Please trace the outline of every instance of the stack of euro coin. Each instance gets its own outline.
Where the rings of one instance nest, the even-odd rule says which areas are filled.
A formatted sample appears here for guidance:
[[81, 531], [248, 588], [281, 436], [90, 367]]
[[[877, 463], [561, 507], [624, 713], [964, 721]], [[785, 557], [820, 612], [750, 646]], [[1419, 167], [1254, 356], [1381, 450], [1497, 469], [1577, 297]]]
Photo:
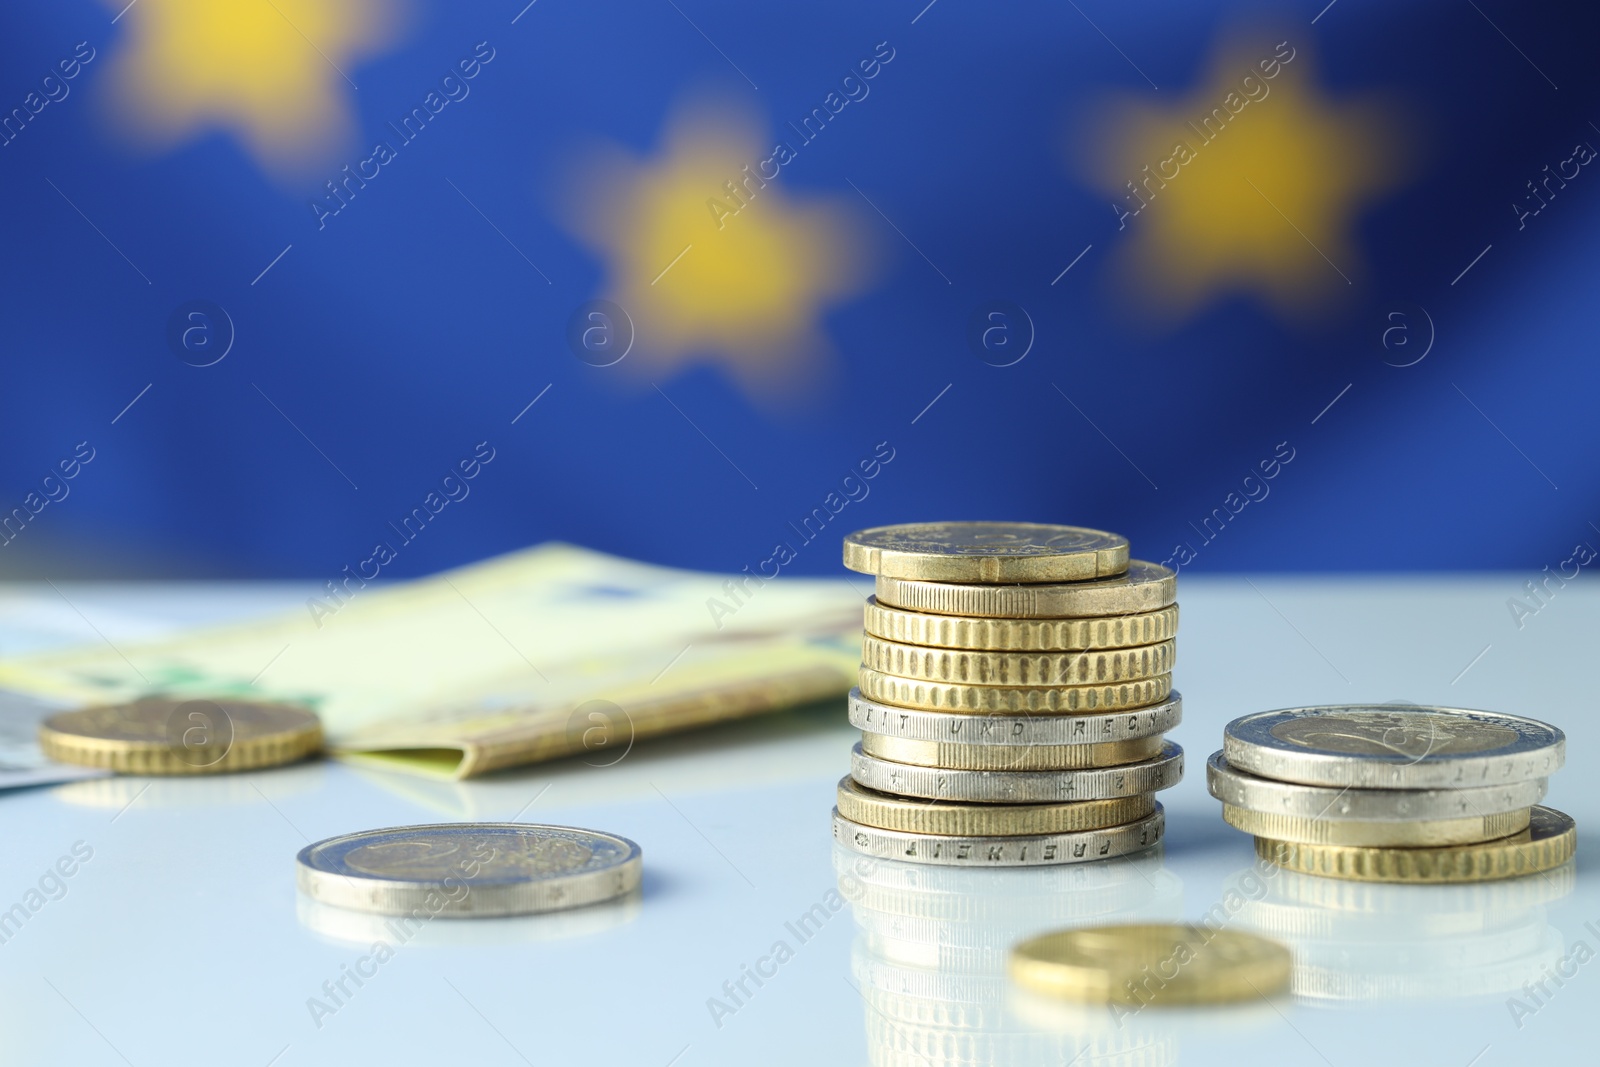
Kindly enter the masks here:
[[1226, 728], [1223, 747], [1207, 763], [1208, 789], [1222, 804], [1226, 822], [1255, 836], [1259, 857], [1301, 873], [1375, 882], [1444, 883], [1485, 881], [1547, 871], [1567, 863], [1575, 853], [1576, 831], [1572, 817], [1542, 804], [1549, 776], [1563, 765], [1565, 734], [1549, 724], [1512, 715], [1405, 704], [1301, 707], [1260, 713], [1233, 720]]
[[1165, 817], [1153, 794], [1181, 780], [1183, 751], [1164, 737], [1181, 719], [1181, 698], [1171, 687], [1177, 614], [1173, 571], [1129, 558], [1128, 541], [1117, 534], [1068, 526], [969, 522], [901, 525], [860, 531], [845, 538], [844, 565], [876, 577], [876, 594], [867, 601], [859, 685], [849, 696], [849, 718], [864, 734], [852, 753], [851, 774], [839, 783], [833, 833], [846, 846], [872, 856], [956, 866], [1018, 866], [1078, 862], [1132, 854], [1160, 842]]

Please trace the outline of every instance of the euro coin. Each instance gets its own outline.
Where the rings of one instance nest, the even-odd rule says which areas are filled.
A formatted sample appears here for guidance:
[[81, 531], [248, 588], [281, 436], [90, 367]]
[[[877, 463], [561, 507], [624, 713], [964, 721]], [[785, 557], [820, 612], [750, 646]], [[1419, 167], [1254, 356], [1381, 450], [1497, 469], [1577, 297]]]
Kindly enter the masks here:
[[867, 732], [863, 734], [861, 744], [867, 754], [891, 761], [935, 768], [987, 770], [1058, 770], [1103, 767], [1133, 763], [1154, 758], [1160, 754], [1164, 741], [1160, 735], [1136, 739], [1081, 745], [992, 746], [915, 740]]
[[1119, 926], [1083, 927], [1052, 932], [1020, 942], [1013, 950], [1008, 971], [1017, 984], [1036, 993], [1090, 1003], [1156, 1007], [1234, 1002], [1272, 996], [1289, 989], [1292, 959], [1289, 948], [1275, 941], [1237, 930], [1175, 924], [1144, 924]]
[[879, 604], [907, 610], [954, 616], [1008, 619], [1075, 618], [1131, 615], [1159, 610], [1176, 602], [1176, 573], [1156, 563], [1131, 560], [1124, 575], [1105, 579], [1054, 584], [980, 584], [906, 579], [879, 575], [876, 580], [876, 598]]
[[578, 828], [520, 823], [453, 823], [380, 829], [338, 836], [306, 846], [297, 856], [297, 885], [310, 898], [336, 907], [423, 919], [439, 917], [486, 917], [531, 914], [582, 906], [620, 897], [640, 886], [641, 852], [638, 845], [620, 836]]
[[852, 689], [848, 699], [849, 723], [866, 732], [913, 740], [986, 746], [1083, 745], [1137, 739], [1171, 732], [1182, 720], [1182, 696], [1174, 689], [1163, 702], [1131, 710], [1063, 715], [943, 712], [902, 708], [874, 702], [861, 696], [859, 689]]
[[1056, 652], [1130, 647], [1154, 644], [1172, 639], [1177, 632], [1178, 608], [1176, 604], [1146, 612], [1105, 617], [1042, 619], [1015, 619], [931, 614], [888, 606], [869, 596], [864, 611], [864, 628], [867, 633], [886, 640], [927, 647], [970, 650]]
[[1510, 783], [1447, 789], [1408, 790], [1394, 789], [1360, 789], [1313, 786], [1258, 777], [1231, 767], [1220, 750], [1211, 756], [1206, 766], [1208, 791], [1227, 806], [1293, 818], [1339, 821], [1392, 822], [1451, 820], [1525, 810], [1540, 802], [1546, 794], [1547, 779], [1539, 778]]
[[1445, 846], [1478, 843], [1510, 836], [1529, 828], [1530, 809], [1452, 819], [1376, 822], [1305, 817], [1253, 811], [1223, 804], [1223, 820], [1246, 833], [1275, 840], [1311, 844], [1401, 848]]
[[1259, 713], [1236, 719], [1225, 728], [1223, 755], [1230, 767], [1263, 777], [1311, 785], [1373, 789], [1432, 789], [1507, 784], [1548, 777], [1563, 765], [1565, 737], [1559, 729], [1531, 719], [1482, 711], [1406, 705], [1358, 705], [1306, 707]]
[[885, 674], [865, 665], [859, 670], [858, 687], [866, 699], [909, 708], [968, 712], [1035, 713], [1070, 713], [1129, 710], [1165, 700], [1171, 692], [1171, 674], [1102, 685], [1059, 686], [1004, 686], [931, 682]]
[[909, 579], [972, 582], [1061, 582], [1117, 576], [1128, 570], [1128, 539], [1105, 531], [1045, 524], [994, 522], [942, 522], [893, 525], [857, 531], [844, 538], [844, 566], [863, 573]]
[[1159, 803], [1151, 814], [1132, 822], [1110, 828], [1069, 833], [998, 836], [974, 836], [912, 833], [871, 827], [846, 819], [836, 807], [833, 814], [834, 838], [847, 847], [870, 856], [949, 866], [999, 867], [1014, 866], [1038, 866], [1091, 861], [1127, 855], [1149, 848], [1160, 842], [1165, 822]]
[[1069, 803], [1003, 805], [942, 802], [912, 799], [866, 789], [847, 776], [837, 784], [837, 809], [846, 819], [870, 827], [914, 833], [970, 837], [1068, 833], [1109, 828], [1142, 819], [1155, 811], [1155, 798], [1147, 794], [1121, 798]]
[[995, 771], [930, 768], [893, 762], [869, 755], [858, 742], [851, 751], [851, 777], [865, 787], [880, 792], [931, 799], [995, 804], [1058, 802], [1114, 798], [1156, 792], [1177, 784], [1182, 778], [1183, 754], [1181, 747], [1169, 741], [1164, 743], [1160, 755], [1153, 759], [1115, 767], [1077, 770], [1037, 771]]
[[57, 761], [140, 775], [194, 775], [249, 770], [291, 763], [321, 750], [324, 738], [319, 718], [310, 710], [295, 705], [227, 699], [148, 697], [130, 703], [94, 707], [52, 714], [39, 725], [38, 741], [46, 756]]
[[975, 685], [1032, 686], [1099, 685], [1150, 678], [1173, 671], [1175, 646], [1173, 641], [1131, 648], [1052, 653], [930, 649], [865, 635], [862, 646], [862, 664], [884, 674], [920, 680]]
[[1575, 854], [1576, 832], [1574, 819], [1561, 812], [1541, 805], [1532, 808], [1529, 828], [1509, 837], [1483, 843], [1421, 848], [1370, 847], [1297, 843], [1256, 837], [1256, 854], [1285, 868], [1304, 873], [1371, 882], [1416, 883], [1481, 882], [1547, 871], [1565, 864]]

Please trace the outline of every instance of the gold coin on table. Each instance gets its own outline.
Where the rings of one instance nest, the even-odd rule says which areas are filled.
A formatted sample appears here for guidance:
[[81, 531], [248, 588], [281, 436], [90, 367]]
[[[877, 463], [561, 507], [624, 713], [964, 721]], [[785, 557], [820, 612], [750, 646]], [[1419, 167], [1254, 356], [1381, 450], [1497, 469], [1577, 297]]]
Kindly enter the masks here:
[[856, 531], [844, 539], [843, 565], [858, 572], [899, 578], [967, 582], [1064, 582], [1117, 576], [1128, 570], [1129, 548], [1127, 538], [1105, 531], [1047, 524], [998, 522], [943, 522], [903, 524]]
[[1252, 1000], [1288, 990], [1291, 974], [1291, 953], [1286, 946], [1266, 938], [1236, 930], [1177, 924], [1139, 924], [1076, 928], [1052, 932], [1020, 942], [1011, 952], [1009, 975], [1019, 985], [1034, 992], [1088, 1003], [1162, 1007]]
[[985, 770], [1066, 770], [1116, 766], [1155, 758], [1161, 753], [1164, 742], [1163, 735], [1116, 741], [1075, 745], [1041, 745], [1019, 746], [952, 743], [921, 740], [864, 732], [861, 741], [862, 750], [869, 755], [894, 762], [935, 768]]
[[933, 649], [889, 641], [870, 635], [863, 635], [862, 664], [883, 673], [908, 678], [979, 685], [1048, 686], [1103, 684], [1155, 677], [1173, 671], [1176, 645], [1173, 641], [1131, 648], [1051, 653], [983, 651]]
[[838, 783], [837, 802], [838, 812], [852, 822], [882, 829], [905, 832], [970, 837], [1071, 833], [1117, 827], [1145, 817], [1154, 812], [1156, 801], [1152, 794], [1064, 803], [1008, 804], [958, 803], [911, 798], [869, 790], [847, 776]]
[[1479, 843], [1507, 837], [1528, 829], [1530, 822], [1530, 808], [1459, 818], [1405, 821], [1357, 821], [1325, 817], [1314, 818], [1270, 812], [1260, 812], [1223, 804], [1223, 818], [1229, 824], [1247, 833], [1272, 840], [1323, 845], [1404, 848], [1433, 847]]
[[1532, 807], [1529, 828], [1511, 836], [1482, 843], [1423, 848], [1372, 847], [1307, 844], [1256, 837], [1256, 854], [1285, 868], [1303, 873], [1372, 882], [1415, 883], [1453, 883], [1489, 881], [1552, 870], [1570, 860], [1576, 851], [1576, 822], [1564, 813], [1541, 805]]
[[1148, 612], [1103, 617], [1046, 619], [1013, 619], [931, 614], [888, 606], [869, 596], [864, 611], [864, 628], [867, 633], [886, 640], [935, 648], [1051, 652], [1130, 647], [1155, 644], [1174, 638], [1178, 627], [1178, 606], [1174, 604]]
[[913, 709], [994, 712], [1070, 713], [1084, 711], [1133, 709], [1164, 700], [1171, 691], [1171, 675], [1104, 685], [1060, 686], [1012, 686], [956, 684], [923, 681], [886, 674], [864, 665], [859, 670], [859, 690], [866, 699]]
[[121, 773], [147, 775], [182, 775], [227, 772], [275, 766], [299, 760], [320, 750], [324, 739], [320, 721], [312, 711], [295, 705], [218, 698], [147, 697], [127, 704], [92, 707], [50, 715], [39, 727], [39, 744], [47, 756], [57, 761], [108, 769]]
[[1176, 601], [1176, 572], [1158, 564], [1133, 560], [1123, 575], [1099, 580], [1043, 584], [981, 584], [906, 579], [879, 574], [876, 580], [876, 599], [882, 605], [943, 615], [1008, 619], [1077, 618], [1126, 615], [1159, 610]]

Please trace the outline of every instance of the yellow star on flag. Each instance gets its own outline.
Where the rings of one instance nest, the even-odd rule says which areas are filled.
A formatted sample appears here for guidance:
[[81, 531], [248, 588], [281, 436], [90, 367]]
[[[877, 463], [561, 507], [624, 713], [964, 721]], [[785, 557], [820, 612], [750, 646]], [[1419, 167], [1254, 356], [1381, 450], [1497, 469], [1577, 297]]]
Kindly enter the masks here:
[[1332, 104], [1315, 91], [1306, 46], [1286, 42], [1222, 47], [1207, 79], [1185, 98], [1166, 106], [1126, 98], [1110, 103], [1092, 143], [1088, 167], [1092, 180], [1111, 194], [1119, 228], [1114, 266], [1142, 312], [1176, 320], [1226, 292], [1254, 292], [1285, 313], [1300, 315], [1333, 305], [1355, 286], [1363, 262], [1351, 234], [1360, 211], [1377, 193], [1395, 184], [1404, 168], [1393, 125], [1377, 101]]
[[358, 58], [388, 45], [398, 36], [400, 9], [397, 0], [144, 0], [129, 6], [125, 0], [105, 0], [119, 15], [126, 38], [114, 60], [112, 106], [117, 131], [163, 150], [214, 127], [232, 132], [264, 168], [288, 179], [326, 162], [354, 137], [351, 95], [357, 90], [348, 73]]
[[667, 122], [659, 155], [642, 162], [617, 147], [593, 151], [573, 168], [566, 215], [579, 236], [603, 257], [608, 267], [608, 297], [627, 311], [637, 334], [633, 352], [624, 365], [652, 378], [700, 363], [719, 365], [753, 394], [771, 402], [811, 383], [831, 362], [831, 347], [816, 325], [823, 308], [859, 290], [869, 274], [870, 245], [859, 235], [858, 214], [840, 203], [793, 197], [782, 187], [792, 180], [783, 170], [806, 152], [805, 142], [791, 130], [774, 143], [763, 136], [764, 124], [742, 108], [701, 98], [680, 107]]

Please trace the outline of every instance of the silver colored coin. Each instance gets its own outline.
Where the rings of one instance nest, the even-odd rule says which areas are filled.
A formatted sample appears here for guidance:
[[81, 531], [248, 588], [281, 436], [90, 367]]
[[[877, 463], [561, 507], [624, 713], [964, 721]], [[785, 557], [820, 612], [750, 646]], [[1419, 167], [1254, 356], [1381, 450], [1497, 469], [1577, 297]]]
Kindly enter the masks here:
[[1221, 751], [1212, 754], [1206, 765], [1207, 785], [1210, 794], [1225, 804], [1258, 812], [1332, 821], [1407, 822], [1454, 819], [1497, 814], [1528, 808], [1544, 800], [1548, 780], [1540, 778], [1501, 784], [1444, 789], [1362, 789], [1311, 786], [1259, 777], [1231, 767]]
[[910, 579], [878, 575], [874, 592], [879, 603], [901, 609], [947, 615], [1016, 619], [1101, 617], [1143, 613], [1166, 607], [1176, 601], [1176, 572], [1158, 564], [1134, 559], [1127, 564], [1126, 573], [1116, 577], [1047, 584], [979, 584]]
[[1160, 842], [1164, 827], [1164, 813], [1159, 804], [1151, 815], [1121, 826], [1085, 832], [984, 838], [912, 833], [877, 829], [850, 821], [833, 811], [833, 830], [836, 840], [847, 847], [874, 857], [962, 867], [1036, 866], [1095, 861], [1139, 852]]
[[1563, 764], [1565, 739], [1561, 730], [1533, 719], [1480, 711], [1407, 705], [1353, 705], [1309, 707], [1263, 712], [1236, 719], [1225, 728], [1223, 756], [1230, 767], [1262, 777], [1303, 784], [1364, 789], [1450, 789], [1515, 783], [1550, 777]]
[[1137, 763], [1097, 769], [1049, 771], [1006, 771], [952, 770], [895, 763], [866, 754], [858, 742], [851, 751], [851, 777], [862, 786], [882, 792], [931, 799], [983, 803], [1022, 803], [1105, 799], [1159, 791], [1177, 784], [1182, 778], [1183, 756], [1182, 747], [1167, 741], [1160, 757]]
[[849, 693], [848, 714], [850, 723], [863, 731], [907, 739], [977, 745], [1020, 746], [1093, 744], [1143, 738], [1171, 732], [1182, 720], [1182, 696], [1174, 690], [1164, 702], [1128, 711], [1085, 714], [1049, 714], [961, 713], [908, 709], [864, 699], [857, 687]]
[[454, 823], [378, 829], [331, 838], [307, 846], [297, 855], [297, 885], [308, 896], [325, 904], [365, 911], [423, 918], [485, 917], [528, 914], [582, 906], [619, 897], [640, 886], [642, 852], [636, 843], [616, 835], [569, 827], [519, 823]]

